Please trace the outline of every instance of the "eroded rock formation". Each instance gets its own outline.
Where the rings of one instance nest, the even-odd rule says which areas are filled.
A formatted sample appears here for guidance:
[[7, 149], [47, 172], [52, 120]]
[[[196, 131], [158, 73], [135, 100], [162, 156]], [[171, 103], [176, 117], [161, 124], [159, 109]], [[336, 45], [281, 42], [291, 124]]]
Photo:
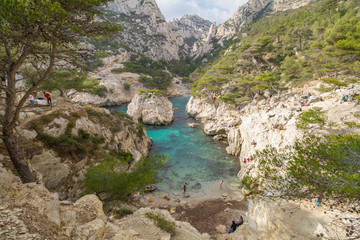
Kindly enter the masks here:
[[146, 124], [157, 125], [169, 125], [174, 119], [174, 113], [172, 108], [172, 104], [166, 97], [157, 95], [152, 93], [144, 93], [135, 95], [128, 107], [127, 113], [136, 121], [140, 121]]

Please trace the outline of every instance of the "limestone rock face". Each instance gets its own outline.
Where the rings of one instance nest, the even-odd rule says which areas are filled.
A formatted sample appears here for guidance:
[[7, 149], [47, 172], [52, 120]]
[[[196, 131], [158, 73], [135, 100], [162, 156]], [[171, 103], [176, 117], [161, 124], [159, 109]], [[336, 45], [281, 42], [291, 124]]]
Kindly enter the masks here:
[[107, 9], [113, 11], [113, 12], [122, 13], [128, 15], [134, 14], [143, 15], [153, 16], [159, 21], [165, 21], [164, 17], [160, 11], [155, 0], [146, 0], [142, 1], [134, 0], [116, 0], [114, 1], [109, 3]]
[[[120, 68], [124, 66], [118, 61], [123, 61], [116, 58], [111, 58], [104, 67], [97, 70], [98, 71], [89, 75], [94, 78], [101, 79], [100, 84], [105, 86], [109, 91], [104, 98], [93, 94], [82, 92], [75, 92], [72, 90], [68, 92], [69, 97], [73, 102], [78, 103], [83, 105], [88, 104], [100, 106], [105, 106], [120, 105], [124, 103], [129, 103], [136, 94], [139, 89], [144, 90], [145, 88], [139, 80], [140, 75], [135, 73], [113, 73], [111, 70], [115, 68]], [[190, 95], [189, 85], [182, 83], [182, 79], [174, 77], [170, 83], [169, 87], [164, 91], [171, 96], [179, 96]], [[126, 83], [130, 85], [130, 89], [126, 90], [124, 86]]]
[[[274, 240], [281, 239], [318, 239], [317, 235], [322, 235], [326, 238], [330, 239], [335, 238], [346, 239], [346, 233], [342, 227], [336, 224], [332, 224], [332, 221], [337, 218], [338, 211], [324, 211], [324, 209], [314, 209], [315, 203], [308, 203], [310, 202], [301, 203], [280, 201], [276, 203], [272, 202], [249, 200], [249, 210], [245, 217], [244, 216], [245, 221], [243, 225], [239, 226], [237, 230], [232, 235], [233, 239], [249, 239], [249, 240], [264, 239]], [[342, 214], [343, 218], [347, 214]]]
[[[1, 239], [34, 239], [56, 239], [65, 240], [70, 239], [99, 240], [112, 239], [110, 240], [127, 239], [173, 239], [177, 240], [190, 239], [208, 240], [211, 238], [206, 234], [201, 234], [193, 227], [189, 223], [176, 221], [172, 217], [168, 211], [164, 210], [145, 208], [140, 209], [133, 214], [125, 218], [119, 220], [113, 219], [108, 220], [104, 213], [102, 202], [94, 195], [86, 195], [74, 202], [65, 201], [61, 202], [57, 194], [49, 192], [43, 185], [34, 183], [26, 184], [22, 184], [19, 178], [14, 176], [10, 171], [5, 170], [0, 163], [0, 223], [1, 229], [0, 233]], [[168, 221], [174, 222], [176, 234], [173, 236], [157, 227], [155, 221], [145, 216], [146, 213], [150, 213], [160, 216]]]
[[[188, 55], [192, 50], [194, 42], [206, 36], [212, 23], [195, 15], [186, 15], [180, 19], [176, 19], [170, 22], [167, 22], [158, 7], [155, 0], [147, 0], [143, 1], [133, 0], [116, 0], [105, 9], [110, 13], [112, 21], [114, 19], [124, 25], [125, 29], [119, 34], [115, 36], [121, 43], [127, 47], [120, 49], [123, 50], [129, 48], [138, 53], [144, 54], [146, 56], [153, 59], [163, 59], [167, 60], [178, 59], [183, 55]], [[119, 49], [115, 49], [111, 51], [116, 51]]]
[[[176, 221], [172, 218], [171, 214], [167, 211], [161, 210], [159, 209], [141, 208], [132, 215], [120, 220], [116, 220], [113, 224], [108, 224], [109, 234], [107, 238], [112, 240], [121, 239], [143, 239], [154, 240], [161, 239], [168, 240], [173, 239], [177, 240], [188, 239], [193, 239], [206, 240], [210, 239], [209, 235], [205, 234], [201, 234], [193, 227], [189, 223]], [[173, 236], [157, 227], [152, 219], [147, 218], [145, 215], [147, 213], [151, 213], [159, 216], [171, 222], [175, 222], [176, 234]]]
[[[58, 192], [61, 199], [77, 199], [82, 190], [83, 184], [76, 184], [83, 179], [87, 168], [93, 163], [101, 162], [110, 150], [131, 152], [136, 162], [142, 157], [147, 156], [151, 145], [151, 139], [148, 138], [145, 131], [127, 115], [122, 115], [112, 114], [109, 110], [89, 106], [83, 107], [72, 103], [65, 99], [58, 98], [56, 108], [41, 115], [32, 117], [31, 120], [35, 122], [39, 129], [35, 132], [31, 127], [32, 125], [25, 122], [20, 133], [20, 147], [26, 150], [26, 157], [39, 178], [49, 190]], [[45, 140], [38, 139], [38, 131], [48, 136], [56, 139], [60, 137], [69, 138], [69, 136], [63, 136], [71, 125], [70, 133], [72, 138], [79, 137], [80, 133], [82, 138], [88, 138], [92, 142], [81, 146], [73, 144], [62, 148], [60, 144], [49, 143]], [[7, 157], [5, 152], [0, 152], [0, 161], [4, 154]], [[47, 123], [43, 124], [43, 119], [46, 119]]]
[[[356, 118], [353, 113], [360, 111], [360, 106], [355, 101], [351, 102], [340, 103], [339, 100], [341, 95], [349, 94], [354, 95], [360, 93], [360, 88], [355, 87], [358, 85], [351, 86], [337, 90], [337, 92], [325, 93], [317, 92], [319, 82], [314, 82], [301, 89], [295, 89], [282, 93], [281, 97], [277, 96], [270, 97], [267, 101], [256, 98], [240, 110], [219, 102], [206, 99], [190, 98], [186, 108], [187, 113], [192, 117], [202, 120], [205, 134], [216, 137], [213, 139], [227, 139], [228, 145], [226, 149], [229, 154], [238, 156], [241, 164], [241, 169], [237, 176], [241, 181], [245, 176], [257, 177], [259, 162], [249, 160], [257, 151], [261, 151], [269, 145], [274, 147], [280, 150], [289, 145], [293, 145], [297, 140], [302, 139], [305, 134], [309, 133], [322, 135], [331, 133], [331, 126], [336, 125], [337, 129], [349, 131], [352, 133], [358, 133], [360, 129], [349, 129], [345, 122], [352, 122], [359, 123], [359, 119]], [[325, 126], [312, 125], [306, 130], [300, 129], [296, 126], [299, 115], [314, 107], [320, 107], [326, 114]], [[312, 97], [307, 98], [310, 105], [305, 107], [299, 112], [301, 96], [307, 95], [308, 91], [312, 93]], [[321, 97], [324, 101], [316, 101]], [[242, 159], [247, 159], [246, 164]]]
[[167, 125], [171, 123], [174, 119], [174, 115], [172, 107], [172, 103], [164, 96], [159, 96], [150, 93], [149, 95], [145, 94], [137, 94], [132, 100], [128, 107], [128, 114], [133, 117], [134, 120], [143, 122], [143, 123], [155, 125]]
[[224, 39], [228, 39], [233, 37], [245, 27], [249, 24], [257, 17], [261, 14], [265, 14], [274, 13], [280, 11], [285, 11], [291, 9], [295, 9], [306, 5], [314, 0], [249, 0], [248, 2], [241, 6], [237, 10], [232, 17], [217, 27], [216, 28], [216, 24], [209, 29], [209, 33], [208, 37], [202, 39], [194, 44], [194, 47], [192, 55], [199, 56], [211, 51], [213, 48], [212, 44], [209, 44], [209, 36], [215, 37], [219, 40], [218, 44], [222, 44]]

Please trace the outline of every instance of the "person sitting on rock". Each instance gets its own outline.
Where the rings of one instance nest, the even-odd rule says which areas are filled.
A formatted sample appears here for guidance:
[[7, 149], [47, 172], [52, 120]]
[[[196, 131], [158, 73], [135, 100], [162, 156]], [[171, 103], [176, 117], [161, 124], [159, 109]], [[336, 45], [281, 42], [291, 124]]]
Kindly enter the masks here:
[[244, 222], [243, 218], [241, 215], [238, 222], [236, 222], [237, 226], [239, 226], [243, 224]]
[[228, 233], [232, 233], [235, 232], [235, 231], [238, 226], [234, 220], [233, 219], [232, 224], [229, 230], [228, 229]]

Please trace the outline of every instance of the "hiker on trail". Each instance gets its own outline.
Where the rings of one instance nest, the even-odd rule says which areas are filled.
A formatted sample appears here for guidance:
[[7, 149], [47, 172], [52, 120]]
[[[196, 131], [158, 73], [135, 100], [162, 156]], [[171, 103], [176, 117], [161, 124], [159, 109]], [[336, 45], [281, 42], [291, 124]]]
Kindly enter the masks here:
[[243, 159], [244, 164], [246, 164], [246, 158]]
[[348, 96], [348, 101], [351, 101], [352, 97], [350, 93]]
[[302, 101], [300, 102], [301, 106], [306, 106], [304, 102], [305, 101]]
[[228, 233], [230, 233], [235, 232], [235, 231], [237, 227], [237, 225], [233, 219], [232, 224], [229, 230], [228, 229]]
[[29, 98], [29, 103], [32, 108], [34, 107], [34, 99], [33, 95], [30, 95]]
[[7, 83], [6, 85], [6, 75], [4, 72], [1, 76], [2, 86], [6, 87]]
[[49, 93], [43, 92], [44, 93], [44, 97], [46, 98], [48, 103], [51, 108], [52, 106], [52, 102], [51, 97]]
[[183, 189], [184, 191], [184, 195], [186, 193], [187, 183], [184, 183]]
[[322, 196], [319, 196], [316, 201], [317, 201], [317, 206], [319, 206], [321, 204], [322, 200]]

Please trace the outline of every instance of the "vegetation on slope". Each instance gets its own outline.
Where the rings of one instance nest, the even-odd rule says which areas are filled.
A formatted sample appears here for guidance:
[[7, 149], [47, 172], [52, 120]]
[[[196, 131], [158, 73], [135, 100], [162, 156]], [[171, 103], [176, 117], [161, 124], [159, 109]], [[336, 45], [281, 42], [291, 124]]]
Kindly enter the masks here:
[[360, 172], [360, 135], [355, 134], [353, 135], [330, 135], [323, 137], [310, 136], [302, 141], [298, 141], [294, 146], [286, 148], [284, 152], [279, 152], [275, 148], [271, 147], [256, 154], [255, 159], [260, 160], [259, 175], [257, 178], [246, 177], [244, 183], [252, 190], [258, 193], [265, 194], [266, 190], [273, 192], [275, 196], [290, 199], [295, 198], [312, 199], [320, 196], [329, 200], [326, 204], [333, 205], [352, 206], [354, 211], [360, 212]]
[[235, 103], [248, 100], [255, 91], [268, 89], [272, 92], [276, 92], [282, 89], [300, 85], [315, 78], [325, 77], [334, 79], [340, 85], [345, 83], [338, 78], [340, 73], [343, 76], [360, 74], [360, 16], [359, 1], [353, 0], [346, 1], [328, 0], [311, 4], [300, 9], [277, 13], [259, 20], [246, 28], [239, 37], [237, 43], [231, 45], [226, 52], [222, 52], [222, 56], [212, 64], [202, 69], [198, 69], [191, 75], [194, 80], [193, 89], [193, 94], [202, 97], [211, 96], [210, 92], [220, 95], [220, 99], [226, 102]]
[[168, 158], [163, 155], [158, 155], [154, 154], [149, 157], [142, 157], [129, 171], [129, 167], [134, 161], [132, 154], [124, 152], [112, 152], [112, 154], [104, 159], [99, 165], [91, 167], [87, 172], [84, 182], [86, 188], [85, 193], [95, 193], [102, 201], [119, 200], [127, 200], [130, 195], [134, 192], [144, 190], [147, 185], [160, 181], [156, 170], [162, 167], [166, 162]]

